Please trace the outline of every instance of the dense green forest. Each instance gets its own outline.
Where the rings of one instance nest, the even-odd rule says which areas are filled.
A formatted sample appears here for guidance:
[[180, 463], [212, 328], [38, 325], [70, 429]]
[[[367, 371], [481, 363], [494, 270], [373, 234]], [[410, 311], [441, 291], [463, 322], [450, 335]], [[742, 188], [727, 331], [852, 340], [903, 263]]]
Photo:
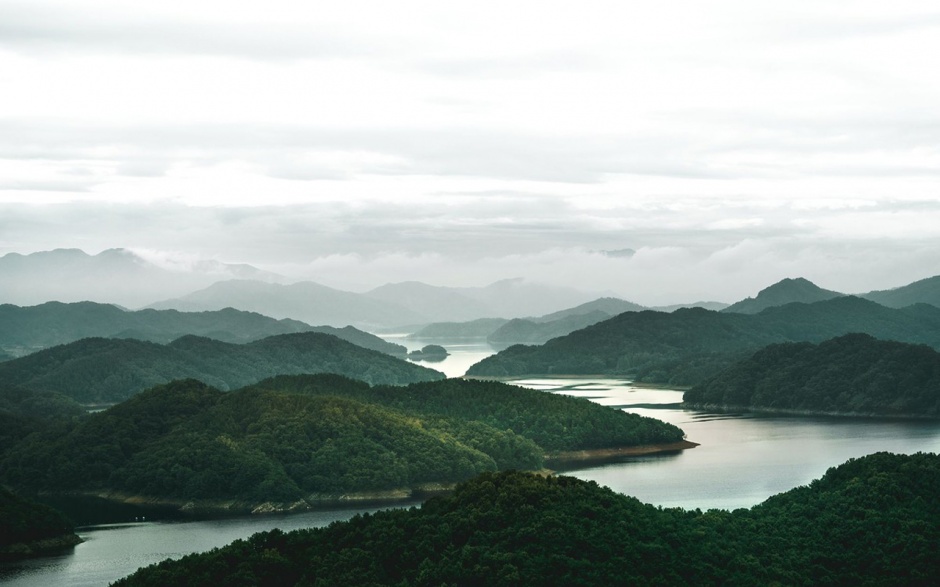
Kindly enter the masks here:
[[373, 387], [341, 377], [326, 375], [277, 377], [258, 383], [257, 388], [318, 395], [335, 394], [337, 389], [343, 389], [343, 396], [412, 413], [460, 419], [489, 426], [499, 430], [507, 430], [531, 439], [547, 452], [596, 449], [649, 444], [672, 443], [684, 439], [682, 430], [670, 424], [598, 405], [592, 402], [496, 382], [458, 379], [413, 384], [405, 387], [377, 386]]
[[186, 336], [165, 345], [131, 339], [91, 338], [51, 348], [0, 364], [0, 380], [22, 387], [57, 392], [84, 404], [109, 404], [121, 401], [144, 389], [176, 379], [194, 378], [224, 390], [237, 388], [277, 374], [332, 372], [350, 376], [372, 383], [403, 384], [444, 378], [443, 374], [376, 351], [368, 350], [327, 334], [307, 332], [274, 336], [244, 344], [235, 344], [202, 337]]
[[53, 421], [38, 431], [25, 435], [0, 459], [0, 481], [24, 490], [54, 492], [84, 491], [137, 495], [178, 501], [235, 499], [239, 509], [266, 502], [289, 503], [344, 493], [408, 489], [431, 483], [449, 483], [465, 480], [481, 472], [507, 468], [540, 469], [546, 452], [682, 440], [683, 431], [673, 426], [581, 400], [495, 383], [450, 380], [402, 387], [376, 387], [335, 375], [281, 377], [239, 391], [223, 392], [192, 379], [150, 389], [110, 409], [76, 420]]
[[233, 343], [244, 343], [275, 335], [302, 332], [321, 332], [333, 335], [363, 347], [394, 355], [403, 355], [407, 352], [404, 346], [387, 342], [378, 337], [352, 327], [311, 326], [302, 322], [286, 319], [278, 320], [256, 313], [228, 308], [216, 311], [188, 312], [149, 309], [136, 311], [127, 311], [114, 305], [89, 302], [69, 303], [50, 302], [39, 305], [23, 307], [9, 304], [0, 304], [0, 360], [4, 360], [2, 349], [6, 349], [11, 358], [41, 349], [93, 337], [118, 338], [131, 338], [164, 344], [186, 335], [197, 335]]
[[608, 374], [634, 377], [638, 381], [676, 385], [693, 385], [743, 359], [762, 347], [775, 343], [800, 341], [819, 342], [851, 332], [867, 333], [882, 339], [925, 344], [940, 349], [940, 308], [924, 304], [898, 309], [891, 309], [860, 298], [846, 296], [810, 304], [796, 303], [766, 309], [754, 315], [708, 311], [700, 308], [681, 309], [671, 313], [651, 312], [627, 312], [538, 346], [513, 346], [481, 361], [468, 369], [468, 375], [501, 377], [543, 374]]
[[144, 568], [113, 585], [121, 587], [247, 585], [507, 585], [558, 586], [587, 585], [935, 585], [940, 572], [937, 545], [940, 541], [940, 457], [934, 454], [898, 455], [879, 453], [844, 463], [810, 484], [773, 497], [752, 509], [697, 511], [657, 508], [591, 483], [567, 477], [542, 477], [517, 472], [489, 473], [460, 485], [452, 495], [432, 498], [419, 508], [378, 512], [321, 528], [284, 533], [278, 530], [258, 534], [225, 547]]
[[0, 561], [25, 557], [41, 553], [53, 549], [76, 544], [81, 541], [74, 533], [72, 523], [60, 513], [50, 507], [24, 499], [0, 486]]
[[926, 417], [940, 417], [940, 354], [929, 346], [878, 340], [866, 334], [850, 334], [815, 345], [811, 343], [785, 343], [768, 346], [747, 359], [704, 381], [685, 393], [684, 402], [690, 407], [716, 407], [853, 414]]

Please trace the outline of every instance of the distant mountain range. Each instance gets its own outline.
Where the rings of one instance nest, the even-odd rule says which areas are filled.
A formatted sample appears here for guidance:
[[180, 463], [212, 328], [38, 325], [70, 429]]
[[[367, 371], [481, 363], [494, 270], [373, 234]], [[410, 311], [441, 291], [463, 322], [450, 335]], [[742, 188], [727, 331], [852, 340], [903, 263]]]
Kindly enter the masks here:
[[[755, 314], [769, 307], [774, 307], [796, 302], [810, 303], [827, 300], [847, 294], [821, 288], [804, 278], [787, 278], [760, 291], [756, 297], [745, 299], [726, 307], [721, 311], [740, 313]], [[922, 303], [940, 307], [940, 276], [935, 276], [893, 289], [858, 294], [855, 296], [873, 301], [887, 307], [899, 308]]]
[[106, 250], [96, 255], [90, 255], [78, 249], [58, 249], [25, 255], [10, 253], [0, 257], [0, 302], [21, 305], [32, 305], [50, 301], [74, 302], [81, 301], [95, 301], [118, 304], [131, 308], [141, 307], [156, 300], [179, 296], [218, 281], [237, 278], [265, 281], [283, 281], [283, 277], [243, 264], [230, 264], [209, 260], [161, 266], [130, 250], [117, 248]]
[[122, 401], [144, 389], [178, 379], [193, 378], [223, 390], [232, 389], [280, 374], [335, 373], [374, 384], [402, 384], [443, 379], [443, 374], [379, 352], [360, 347], [329, 334], [305, 332], [273, 336], [244, 344], [234, 344], [197, 336], [185, 336], [165, 345], [131, 339], [88, 338], [36, 352], [20, 358], [0, 363], [0, 379], [5, 385], [56, 392], [84, 404], [108, 404]]
[[612, 374], [636, 377], [641, 380], [682, 385], [694, 384], [769, 344], [794, 341], [818, 342], [852, 332], [862, 332], [883, 339], [926, 344], [940, 349], [940, 308], [925, 304], [893, 309], [857, 297], [845, 296], [811, 304], [795, 303], [769, 308], [758, 314], [747, 314], [691, 309], [678, 310], [672, 313], [645, 312], [627, 312], [564, 336], [553, 339], [540, 346], [515, 345], [472, 366], [466, 373], [471, 376], [515, 376], [545, 374]]
[[441, 320], [527, 316], [534, 312], [552, 312], [588, 301], [590, 295], [573, 289], [530, 283], [520, 279], [502, 280], [482, 288], [461, 288], [439, 287], [416, 282], [389, 284], [364, 293], [348, 292], [309, 282], [284, 285], [247, 280], [232, 280], [218, 283], [182, 297], [152, 304], [150, 308], [201, 311], [232, 307], [257, 312], [277, 318], [291, 318], [310, 323], [340, 326], [349, 324], [372, 331], [380, 331], [408, 325], [422, 325]]
[[89, 302], [69, 303], [49, 302], [41, 305], [24, 307], [7, 304], [0, 305], [0, 360], [26, 354], [41, 349], [90, 337], [129, 338], [161, 343], [167, 343], [185, 335], [197, 335], [235, 343], [248, 342], [274, 335], [301, 332], [322, 332], [335, 335], [354, 344], [393, 355], [404, 356], [407, 351], [405, 347], [387, 342], [378, 337], [351, 327], [312, 326], [295, 320], [278, 320], [255, 313], [227, 308], [215, 311], [199, 312], [181, 312], [174, 310], [153, 310], [127, 311], [112, 305]]

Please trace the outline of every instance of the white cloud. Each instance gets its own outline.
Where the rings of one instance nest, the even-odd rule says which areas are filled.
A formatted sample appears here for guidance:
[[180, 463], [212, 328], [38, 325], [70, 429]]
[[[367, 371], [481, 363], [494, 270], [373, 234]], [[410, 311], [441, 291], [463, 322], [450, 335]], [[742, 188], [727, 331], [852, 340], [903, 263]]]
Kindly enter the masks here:
[[[593, 283], [645, 302], [741, 297], [777, 278], [812, 273], [830, 288], [857, 289], [940, 272], [929, 247], [940, 245], [940, 212], [934, 204], [940, 185], [940, 83], [932, 56], [940, 53], [940, 14], [931, 1], [870, 2], [798, 1], [775, 5], [740, 1], [594, 2], [579, 4], [556, 2], [346, 2], [327, 5], [278, 0], [238, 3], [168, 1], [132, 7], [116, 0], [36, 1], [0, 4], [0, 252], [78, 247], [94, 250], [122, 246], [294, 268], [311, 276], [366, 286], [407, 278], [468, 284], [514, 276]], [[629, 260], [589, 252], [626, 248], [638, 250]]]

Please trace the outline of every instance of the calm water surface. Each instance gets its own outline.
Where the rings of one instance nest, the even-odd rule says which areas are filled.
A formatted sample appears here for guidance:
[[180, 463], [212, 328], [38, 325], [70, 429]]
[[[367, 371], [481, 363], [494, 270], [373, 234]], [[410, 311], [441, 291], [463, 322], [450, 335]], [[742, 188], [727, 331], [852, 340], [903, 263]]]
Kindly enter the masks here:
[[755, 416], [744, 414], [721, 414], [687, 411], [677, 408], [683, 392], [638, 387], [625, 380], [603, 379], [530, 379], [514, 381], [518, 385], [587, 398], [605, 405], [616, 406], [631, 412], [664, 420], [683, 428], [689, 441], [698, 442], [700, 446], [673, 454], [633, 457], [625, 461], [566, 472], [572, 476], [596, 482], [649, 503], [666, 507], [731, 509], [756, 505], [771, 495], [804, 485], [824, 474], [826, 470], [849, 459], [881, 451], [907, 453], [940, 451], [940, 422], [812, 417]]
[[[742, 414], [715, 414], [685, 411], [677, 407], [683, 392], [639, 387], [618, 379], [521, 379], [512, 383], [553, 393], [564, 393], [678, 424], [699, 447], [671, 454], [634, 457], [624, 461], [565, 472], [570, 475], [604, 485], [648, 503], [670, 507], [730, 509], [755, 505], [769, 496], [805, 484], [847, 459], [881, 451], [904, 453], [940, 451], [940, 422], [929, 422], [793, 417], [759, 417]], [[78, 533], [87, 541], [68, 553], [0, 567], [0, 583], [19, 586], [78, 586], [105, 585], [139, 568], [170, 557], [177, 558], [187, 553], [204, 551], [276, 526], [285, 530], [323, 526], [367, 510], [345, 509], [274, 517], [246, 518], [193, 522], [140, 523], [82, 528]], [[443, 363], [422, 363], [452, 376], [462, 375], [469, 366], [495, 351], [483, 341], [425, 341], [388, 337], [412, 350], [433, 342], [444, 346], [452, 353]]]

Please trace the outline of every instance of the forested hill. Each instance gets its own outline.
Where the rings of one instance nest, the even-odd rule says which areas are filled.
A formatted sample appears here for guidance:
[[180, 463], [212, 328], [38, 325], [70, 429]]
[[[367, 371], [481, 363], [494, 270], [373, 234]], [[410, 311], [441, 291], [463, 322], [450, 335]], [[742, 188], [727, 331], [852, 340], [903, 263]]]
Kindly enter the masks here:
[[419, 509], [384, 511], [319, 528], [284, 533], [278, 530], [260, 533], [217, 550], [158, 563], [114, 584], [118, 587], [249, 585], [484, 585], [500, 586], [719, 585], [934, 585], [940, 572], [936, 549], [940, 534], [940, 458], [932, 453], [909, 456], [878, 453], [832, 468], [819, 480], [771, 498], [750, 510], [700, 512], [657, 508], [586, 481], [565, 477], [541, 477], [516, 472], [484, 475], [460, 486], [452, 495], [431, 499]]
[[771, 307], [782, 306], [793, 302], [813, 303], [843, 296], [845, 294], [821, 288], [804, 278], [786, 278], [760, 291], [756, 297], [745, 299], [730, 305], [721, 311], [750, 314], [754, 314]]
[[244, 342], [278, 334], [307, 331], [311, 326], [294, 320], [277, 320], [259, 314], [230, 309], [207, 312], [180, 312], [173, 310], [153, 310], [127, 311], [113, 305], [90, 302], [65, 303], [50, 302], [38, 305], [22, 307], [9, 304], [0, 305], [0, 347], [8, 349], [23, 349], [30, 350], [63, 344], [90, 337], [129, 337], [158, 342], [168, 342], [186, 334], [207, 336], [231, 342]]
[[76, 421], [53, 423], [20, 440], [0, 462], [0, 482], [29, 491], [58, 492], [81, 491], [175, 501], [181, 505], [191, 500], [238, 500], [241, 508], [274, 501], [281, 507], [303, 507], [306, 501], [349, 492], [407, 490], [429, 483], [449, 483], [468, 479], [479, 472], [501, 469], [540, 469], [547, 452], [682, 441], [684, 432], [675, 426], [578, 399], [498, 383], [451, 380], [400, 387], [375, 387], [335, 375], [281, 377], [242, 390], [223, 392], [194, 380], [178, 381], [151, 389], [111, 408]]
[[234, 344], [197, 336], [186, 336], [165, 345], [131, 339], [90, 338], [40, 351], [14, 360], [0, 363], [0, 380], [20, 387], [58, 392], [84, 404], [107, 404], [119, 402], [144, 389], [176, 379], [193, 378], [225, 390], [237, 388], [278, 374], [337, 373], [372, 383], [401, 385], [419, 381], [442, 379], [443, 374], [376, 351], [368, 350], [327, 334], [309, 332], [274, 336], [244, 344]]
[[788, 343], [772, 345], [759, 351], [749, 358], [706, 380], [684, 394], [684, 403], [693, 409], [703, 407], [837, 414], [924, 417], [940, 417], [940, 353], [927, 346], [879, 340], [864, 334], [850, 334], [815, 345], [810, 343]]
[[127, 311], [113, 305], [89, 302], [70, 303], [50, 302], [35, 306], [22, 307], [8, 304], [0, 305], [0, 349], [6, 349], [9, 354], [21, 355], [40, 349], [92, 337], [131, 338], [160, 343], [166, 343], [188, 334], [207, 337], [229, 342], [242, 343], [280, 334], [314, 331], [332, 334], [361, 346], [395, 355], [405, 355], [405, 347], [386, 342], [375, 336], [349, 326], [342, 328], [315, 326], [289, 319], [276, 320], [260, 314], [227, 308], [215, 311], [195, 312], [182, 312], [174, 310], [153, 310]]
[[867, 333], [881, 339], [927, 344], [936, 348], [940, 347], [940, 308], [924, 304], [898, 309], [891, 309], [863, 299], [847, 296], [810, 304], [796, 303], [767, 309], [756, 315], [707, 311], [701, 308], [681, 309], [669, 314], [657, 312], [628, 312], [538, 346], [513, 346], [472, 366], [467, 373], [472, 376], [516, 376], [538, 374], [614, 374], [634, 377], [641, 381], [692, 386], [769, 344], [798, 341], [819, 342], [851, 332]]
[[71, 522], [65, 516], [49, 507], [22, 498], [0, 486], [0, 561], [22, 558], [77, 544], [82, 541], [75, 534]]

